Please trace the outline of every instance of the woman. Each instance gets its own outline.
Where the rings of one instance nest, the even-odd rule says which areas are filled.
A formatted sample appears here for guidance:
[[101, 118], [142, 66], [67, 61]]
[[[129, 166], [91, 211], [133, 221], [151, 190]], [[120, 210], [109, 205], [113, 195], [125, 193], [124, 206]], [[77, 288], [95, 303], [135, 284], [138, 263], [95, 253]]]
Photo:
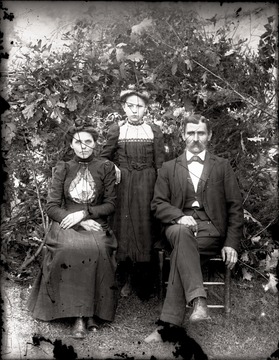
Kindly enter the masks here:
[[122, 274], [122, 279], [125, 284], [121, 291], [121, 296], [129, 296], [132, 290], [130, 273], [134, 270], [133, 264], [137, 264], [138, 278], [138, 296], [145, 298], [150, 295], [152, 284], [151, 262], [152, 250], [155, 238], [154, 220], [151, 214], [150, 208], [157, 171], [161, 166], [164, 159], [164, 153], [163, 134], [157, 125], [144, 122], [143, 117], [146, 112], [149, 98], [148, 92], [139, 92], [132, 88], [121, 92], [120, 97], [123, 109], [127, 117], [127, 121], [121, 125], [113, 125], [109, 130], [106, 143], [103, 148], [101, 156], [113, 161], [116, 165], [117, 197], [117, 202], [113, 228], [118, 242], [117, 258], [119, 262], [119, 269]]
[[95, 158], [93, 152], [98, 135], [93, 127], [89, 126], [71, 127], [66, 135], [66, 140], [75, 153], [74, 158], [67, 162], [60, 161], [55, 169], [46, 207], [47, 214], [52, 220], [52, 225], [47, 237], [46, 243], [47, 251], [44, 258], [41, 272], [36, 280], [27, 306], [35, 318], [47, 321], [59, 318], [72, 317], [76, 318], [72, 336], [76, 338], [84, 338], [86, 334], [86, 325], [85, 318], [87, 318], [87, 330], [95, 330], [98, 326], [97, 320], [113, 321], [116, 307], [115, 275], [116, 265], [113, 255], [117, 247], [116, 239], [108, 226], [107, 217], [114, 212], [116, 199], [115, 190], [115, 171], [113, 163]]

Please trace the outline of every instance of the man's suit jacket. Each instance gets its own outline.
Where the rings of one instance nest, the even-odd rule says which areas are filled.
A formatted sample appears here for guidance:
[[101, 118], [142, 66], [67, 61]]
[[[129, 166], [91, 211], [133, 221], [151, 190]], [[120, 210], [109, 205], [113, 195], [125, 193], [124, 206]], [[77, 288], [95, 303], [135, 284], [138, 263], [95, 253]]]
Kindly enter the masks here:
[[[228, 160], [219, 157], [211, 154], [207, 150], [201, 179], [203, 206], [208, 216], [214, 225], [219, 231], [224, 242], [224, 246], [230, 246], [237, 250], [242, 236], [244, 216], [243, 218], [242, 198], [236, 178], [232, 168]], [[159, 172], [155, 186], [153, 199], [151, 203], [151, 208], [156, 218], [166, 225], [174, 224], [176, 220], [184, 215], [183, 211], [184, 207], [188, 183], [190, 178], [186, 161], [185, 152], [177, 158], [164, 163]]]

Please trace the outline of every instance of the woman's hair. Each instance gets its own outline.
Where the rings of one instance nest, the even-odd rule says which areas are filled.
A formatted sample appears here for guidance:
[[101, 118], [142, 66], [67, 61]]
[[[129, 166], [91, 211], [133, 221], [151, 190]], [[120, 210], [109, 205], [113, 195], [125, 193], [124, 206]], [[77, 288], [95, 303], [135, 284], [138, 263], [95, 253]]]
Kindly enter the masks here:
[[92, 135], [94, 141], [96, 142], [98, 138], [98, 133], [95, 128], [91, 125], [81, 125], [75, 126], [76, 125], [69, 127], [65, 135], [65, 140], [67, 145], [71, 143], [75, 134], [81, 132], [86, 132]]
[[142, 91], [136, 89], [132, 87], [129, 88], [129, 89], [121, 91], [120, 96], [120, 101], [124, 103], [126, 101], [127, 97], [132, 96], [130, 95], [135, 95], [141, 98], [146, 104], [147, 105], [150, 97], [148, 92], [144, 90]]
[[198, 114], [192, 114], [192, 115], [184, 117], [182, 120], [182, 132], [185, 133], [186, 127], [188, 123], [193, 123], [197, 124], [200, 122], [205, 123], [207, 128], [208, 133], [212, 132], [211, 131], [211, 124], [209, 120], [203, 116]]

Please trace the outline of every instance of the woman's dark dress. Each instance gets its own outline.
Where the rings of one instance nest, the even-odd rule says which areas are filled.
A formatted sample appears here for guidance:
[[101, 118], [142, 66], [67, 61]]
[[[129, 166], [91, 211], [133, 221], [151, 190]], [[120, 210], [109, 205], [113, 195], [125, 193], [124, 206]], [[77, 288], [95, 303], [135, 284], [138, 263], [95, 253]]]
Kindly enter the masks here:
[[151, 252], [155, 239], [155, 234], [154, 219], [151, 214], [150, 205], [153, 195], [153, 191], [158, 169], [160, 168], [164, 159], [164, 150], [163, 135], [160, 129], [157, 125], [132, 125], [127, 122], [121, 126], [115, 125], [111, 127], [108, 133], [107, 141], [102, 151], [101, 156], [113, 161], [121, 169], [121, 181], [117, 188], [117, 200], [116, 211], [114, 215], [113, 227], [118, 243], [117, 260], [124, 261], [128, 258], [135, 262], [149, 262], [151, 258]]
[[[88, 317], [95, 315], [105, 320], [113, 321], [116, 307], [116, 294], [115, 277], [116, 263], [112, 255], [117, 246], [116, 239], [107, 223], [107, 216], [113, 213], [115, 209], [115, 172], [113, 162], [89, 158], [86, 162], [76, 157], [75, 159], [68, 162], [59, 162], [56, 166], [46, 208], [48, 216], [54, 221], [48, 234], [46, 243], [47, 251], [43, 261], [42, 268], [34, 284], [31, 295], [28, 301], [28, 307], [34, 317], [43, 320], [50, 320], [58, 318], [83, 316]], [[64, 230], [58, 225], [66, 215], [83, 209], [88, 210], [89, 214], [87, 219], [93, 219], [102, 225], [104, 231], [87, 231], [77, 224], [72, 228]]]

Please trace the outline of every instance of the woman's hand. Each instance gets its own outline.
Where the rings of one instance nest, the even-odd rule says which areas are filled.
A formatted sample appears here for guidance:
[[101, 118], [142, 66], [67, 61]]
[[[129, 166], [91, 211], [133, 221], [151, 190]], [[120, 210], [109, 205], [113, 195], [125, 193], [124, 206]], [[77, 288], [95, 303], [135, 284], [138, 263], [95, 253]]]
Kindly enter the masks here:
[[87, 219], [89, 220], [85, 220], [80, 222], [80, 226], [82, 226], [85, 230], [90, 231], [100, 231], [102, 230], [102, 226], [97, 222], [91, 219]]
[[78, 223], [84, 218], [85, 214], [84, 215], [84, 210], [80, 210], [82, 211], [79, 211], [72, 213], [68, 215], [61, 221], [60, 226], [60, 227], [64, 229], [68, 229], [72, 227]]
[[121, 170], [115, 165], [116, 180], [115, 184], [119, 184], [121, 180]]

